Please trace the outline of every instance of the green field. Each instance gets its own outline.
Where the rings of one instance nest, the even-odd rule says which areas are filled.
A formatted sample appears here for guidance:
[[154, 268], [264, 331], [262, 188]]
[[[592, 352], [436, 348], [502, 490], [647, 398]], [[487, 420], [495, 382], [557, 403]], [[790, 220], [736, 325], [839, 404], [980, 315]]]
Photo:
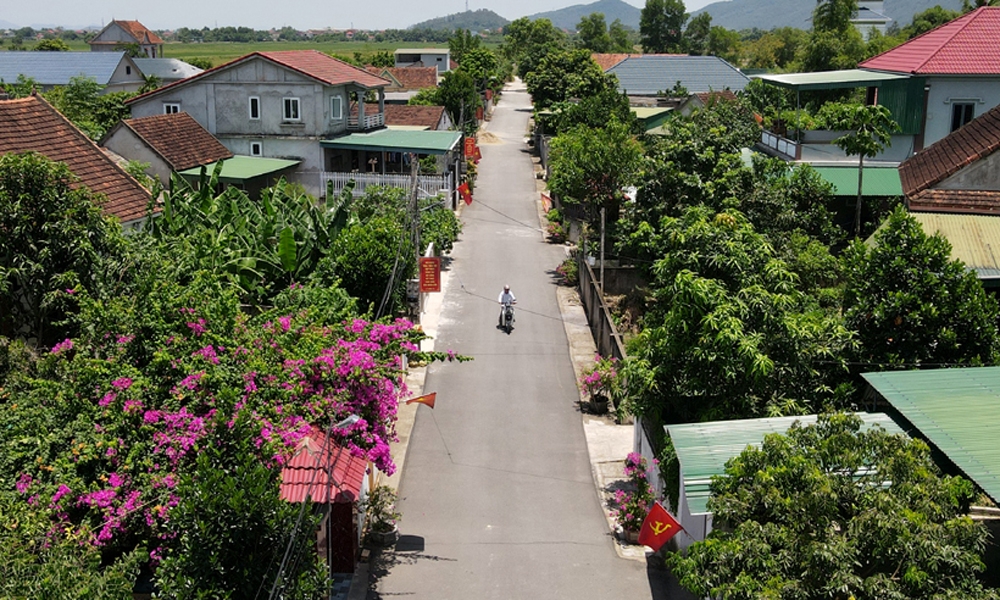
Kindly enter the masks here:
[[370, 55], [380, 51], [392, 52], [399, 48], [416, 47], [446, 47], [446, 44], [388, 42], [384, 43], [364, 42], [325, 42], [299, 41], [277, 41], [275, 42], [252, 42], [246, 43], [224, 42], [200, 43], [168, 43], [164, 45], [164, 56], [174, 58], [205, 58], [212, 61], [215, 66], [256, 51], [269, 51], [314, 49], [327, 53], [351, 57], [356, 53], [363, 55]]

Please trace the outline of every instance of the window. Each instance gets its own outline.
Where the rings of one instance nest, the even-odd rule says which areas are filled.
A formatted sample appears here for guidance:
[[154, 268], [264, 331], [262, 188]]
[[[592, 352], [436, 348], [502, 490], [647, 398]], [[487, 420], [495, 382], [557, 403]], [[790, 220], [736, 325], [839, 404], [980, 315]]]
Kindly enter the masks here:
[[331, 120], [341, 120], [343, 117], [343, 100], [341, 96], [332, 96], [331, 99]]
[[250, 142], [250, 156], [262, 156], [262, 142]]
[[249, 97], [249, 120], [260, 120], [260, 97]]
[[126, 66], [126, 75], [131, 75], [131, 66], [127, 65]]
[[974, 103], [952, 103], [952, 118], [951, 131], [955, 131], [971, 121], [974, 116]]
[[299, 98], [283, 98], [283, 121], [300, 121], [300, 107]]
[[180, 112], [180, 103], [163, 103], [163, 114], [172, 114]]

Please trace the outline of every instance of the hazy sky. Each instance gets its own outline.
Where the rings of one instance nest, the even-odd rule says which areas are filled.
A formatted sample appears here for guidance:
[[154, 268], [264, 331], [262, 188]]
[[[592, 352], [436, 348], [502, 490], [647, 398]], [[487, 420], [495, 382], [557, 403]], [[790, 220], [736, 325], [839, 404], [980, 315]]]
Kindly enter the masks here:
[[[248, 26], [257, 29], [288, 26], [300, 29], [329, 27], [339, 29], [352, 27], [368, 29], [403, 28], [424, 20], [464, 11], [466, 6], [465, 0], [379, 0], [375, 2], [335, 0], [292, 0], [174, 0], [170, 2], [138, 2], [134, 0], [4, 0], [0, 16], [0, 22], [20, 26], [59, 26], [74, 28], [105, 24], [112, 19], [138, 20], [151, 29], [174, 29], [180, 27]], [[502, 2], [468, 1], [469, 10], [488, 8], [508, 19], [590, 2], [586, 0], [506, 0]], [[689, 12], [708, 4], [713, 0], [687, 0], [686, 7]], [[644, 0], [624, 0], [638, 7], [644, 6]]]

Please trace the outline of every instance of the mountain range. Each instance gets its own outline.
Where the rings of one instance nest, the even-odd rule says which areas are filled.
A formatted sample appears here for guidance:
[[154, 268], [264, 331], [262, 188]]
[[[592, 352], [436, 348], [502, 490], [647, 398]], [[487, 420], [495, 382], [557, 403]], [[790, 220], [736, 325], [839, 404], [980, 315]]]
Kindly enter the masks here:
[[605, 17], [605, 22], [609, 25], [618, 18], [624, 25], [638, 31], [640, 21], [641, 9], [636, 7], [621, 0], [599, 0], [590, 4], [573, 5], [562, 9], [534, 14], [527, 17], [532, 20], [543, 18], [549, 19], [556, 28], [574, 31], [582, 17], [595, 13], [602, 13]]
[[502, 27], [509, 23], [509, 20], [488, 9], [481, 9], [473, 11], [466, 11], [432, 19], [410, 26], [409, 29], [420, 29], [445, 30], [466, 29], [472, 31], [494, 30]]
[[[704, 12], [709, 13], [712, 17], [712, 24], [734, 30], [739, 30], [756, 28], [764, 30], [787, 26], [805, 30], [811, 29], [811, 18], [816, 2], [808, 0], [730, 0], [710, 4], [692, 13], [692, 17]], [[901, 27], [910, 24], [914, 15], [937, 5], [950, 10], [961, 10], [962, 0], [885, 0], [883, 14], [892, 19]]]

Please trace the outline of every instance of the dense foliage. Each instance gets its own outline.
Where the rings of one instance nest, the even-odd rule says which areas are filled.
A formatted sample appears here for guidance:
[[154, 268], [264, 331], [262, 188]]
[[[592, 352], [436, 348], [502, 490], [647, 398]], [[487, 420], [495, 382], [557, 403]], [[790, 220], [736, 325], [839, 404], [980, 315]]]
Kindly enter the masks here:
[[997, 594], [976, 581], [984, 566], [981, 557], [989, 536], [985, 527], [964, 514], [973, 495], [973, 484], [960, 478], [938, 476], [925, 443], [876, 428], [863, 430], [861, 419], [853, 415], [821, 416], [815, 426], [794, 425], [786, 435], [768, 435], [761, 448], [749, 448], [728, 463], [725, 476], [714, 478], [709, 506], [716, 526], [705, 541], [690, 546], [687, 556], [672, 553], [668, 560], [683, 586], [699, 596], [736, 599], [887, 598], [902, 599], [933, 598], [993, 599]]

